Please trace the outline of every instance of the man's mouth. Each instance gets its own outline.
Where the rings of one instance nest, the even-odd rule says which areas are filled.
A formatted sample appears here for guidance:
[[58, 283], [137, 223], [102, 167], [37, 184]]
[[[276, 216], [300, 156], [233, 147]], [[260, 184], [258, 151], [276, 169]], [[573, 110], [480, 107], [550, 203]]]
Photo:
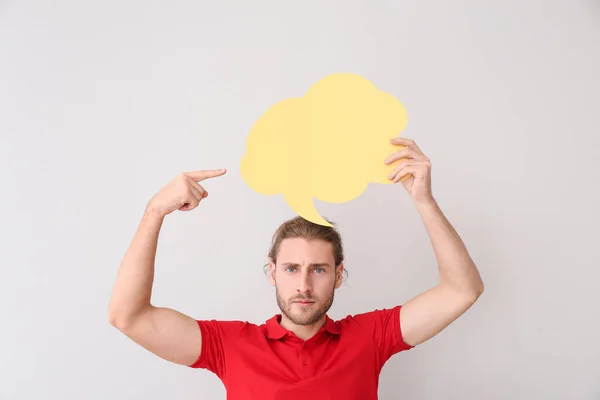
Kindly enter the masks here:
[[292, 302], [297, 303], [312, 303], [316, 301], [312, 299], [295, 298], [297, 299], [292, 300]]

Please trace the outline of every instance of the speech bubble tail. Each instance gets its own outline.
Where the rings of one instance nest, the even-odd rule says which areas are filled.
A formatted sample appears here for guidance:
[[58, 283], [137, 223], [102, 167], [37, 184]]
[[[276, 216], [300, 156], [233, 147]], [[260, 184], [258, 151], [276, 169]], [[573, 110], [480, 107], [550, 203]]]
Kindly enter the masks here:
[[302, 217], [307, 220], [316, 224], [331, 227], [333, 227], [333, 225], [323, 218], [315, 207], [312, 198], [310, 197], [295, 195], [284, 195], [286, 201], [291, 208]]

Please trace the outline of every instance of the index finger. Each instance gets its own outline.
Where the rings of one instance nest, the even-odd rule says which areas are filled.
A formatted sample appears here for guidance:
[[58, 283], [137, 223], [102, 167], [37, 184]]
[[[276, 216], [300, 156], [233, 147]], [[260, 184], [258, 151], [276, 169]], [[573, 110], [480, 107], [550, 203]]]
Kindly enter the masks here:
[[223, 169], [213, 170], [204, 170], [189, 172], [185, 173], [187, 176], [198, 182], [206, 179], [211, 178], [217, 177], [222, 175], [226, 173], [226, 169], [222, 168]]

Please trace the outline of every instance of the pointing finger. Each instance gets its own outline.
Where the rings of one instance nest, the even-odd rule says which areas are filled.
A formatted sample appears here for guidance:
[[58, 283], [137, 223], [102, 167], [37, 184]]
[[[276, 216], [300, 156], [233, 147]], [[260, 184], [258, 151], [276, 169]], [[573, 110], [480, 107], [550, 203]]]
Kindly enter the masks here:
[[205, 170], [189, 172], [188, 172], [184, 174], [191, 178], [197, 182], [210, 178], [212, 178], [220, 176], [226, 173], [226, 169], [222, 168], [224, 169], [212, 170]]

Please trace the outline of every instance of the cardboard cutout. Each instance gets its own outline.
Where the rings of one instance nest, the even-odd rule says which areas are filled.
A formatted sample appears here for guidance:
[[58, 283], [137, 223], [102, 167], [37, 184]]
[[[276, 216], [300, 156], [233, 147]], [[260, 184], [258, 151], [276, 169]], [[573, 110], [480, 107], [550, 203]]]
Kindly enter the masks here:
[[356, 74], [345, 73], [329, 75], [315, 83], [303, 97], [291, 98], [278, 102], [270, 108], [258, 119], [248, 135], [245, 154], [241, 161], [241, 174], [246, 183], [254, 190], [265, 195], [282, 194], [291, 209], [309, 221], [326, 226], [331, 226], [314, 207], [313, 199], [334, 203], [342, 203], [355, 199], [364, 192], [369, 183], [391, 184], [387, 177], [401, 160], [388, 164], [383, 163], [389, 155], [404, 147], [389, 143], [390, 139], [397, 136], [407, 126], [407, 113], [401, 102], [391, 95], [377, 89], [370, 81]]

